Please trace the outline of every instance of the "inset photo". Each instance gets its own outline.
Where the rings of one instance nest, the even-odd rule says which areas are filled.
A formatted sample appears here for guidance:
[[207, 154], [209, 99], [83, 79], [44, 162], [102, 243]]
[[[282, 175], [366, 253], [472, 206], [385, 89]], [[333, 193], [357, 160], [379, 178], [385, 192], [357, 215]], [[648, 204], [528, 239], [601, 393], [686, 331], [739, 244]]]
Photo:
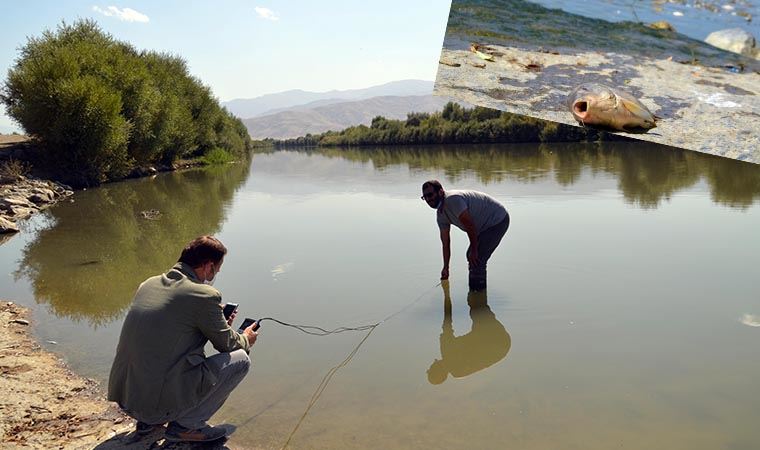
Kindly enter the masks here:
[[754, 37], [760, 35], [760, 24], [751, 19], [760, 15], [760, 9], [755, 1], [665, 1], [593, 0], [580, 3], [557, 0], [453, 0], [440, 58], [434, 93], [468, 103], [566, 124], [608, 131], [622, 136], [760, 164], [760, 49]]

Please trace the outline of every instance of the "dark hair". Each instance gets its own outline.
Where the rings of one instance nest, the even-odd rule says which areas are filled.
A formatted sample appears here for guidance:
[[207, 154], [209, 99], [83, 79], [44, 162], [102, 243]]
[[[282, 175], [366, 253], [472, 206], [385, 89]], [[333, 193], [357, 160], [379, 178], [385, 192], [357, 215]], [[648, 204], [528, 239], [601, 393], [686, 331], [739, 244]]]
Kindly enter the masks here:
[[422, 190], [429, 186], [433, 188], [435, 192], [439, 192], [439, 191], [443, 190], [443, 188], [441, 184], [438, 180], [432, 179], [434, 180], [429, 180], [422, 184]]
[[205, 235], [197, 238], [192, 241], [184, 248], [178, 261], [189, 265], [194, 268], [199, 267], [210, 261], [214, 263], [220, 262], [227, 253], [226, 247], [217, 239], [211, 236]]

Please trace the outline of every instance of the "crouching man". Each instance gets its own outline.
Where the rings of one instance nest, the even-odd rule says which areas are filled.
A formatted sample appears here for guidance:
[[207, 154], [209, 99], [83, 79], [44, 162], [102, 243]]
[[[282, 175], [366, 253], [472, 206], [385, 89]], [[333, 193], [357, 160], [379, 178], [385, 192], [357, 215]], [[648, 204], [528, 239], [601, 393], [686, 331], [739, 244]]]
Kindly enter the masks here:
[[[226, 428], [209, 426], [206, 421], [223, 405], [231, 392], [247, 374], [251, 362], [247, 353], [258, 337], [252, 325], [241, 334], [230, 328], [234, 315], [227, 321], [222, 313], [221, 293], [210, 285], [220, 270], [227, 250], [220, 241], [210, 236], [202, 236], [187, 244], [178, 261], [167, 273], [149, 278], [140, 285], [124, 322], [109, 379], [108, 399], [117, 403], [128, 414], [137, 420], [137, 434], [147, 434], [169, 422], [165, 434], [165, 440], [199, 442], [218, 440], [226, 435]], [[203, 348], [209, 340], [219, 353], [207, 358]]]

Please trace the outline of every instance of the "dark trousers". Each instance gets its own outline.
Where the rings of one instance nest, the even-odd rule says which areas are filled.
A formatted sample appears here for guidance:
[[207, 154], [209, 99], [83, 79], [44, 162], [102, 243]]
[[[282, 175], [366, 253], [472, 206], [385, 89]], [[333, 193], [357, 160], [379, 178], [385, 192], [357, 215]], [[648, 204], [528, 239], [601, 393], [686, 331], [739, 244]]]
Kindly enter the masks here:
[[[478, 235], [478, 254], [477, 265], [469, 264], [469, 286], [471, 290], [481, 290], [486, 288], [487, 266], [488, 260], [501, 241], [509, 226], [510, 222], [509, 213], [504, 220], [498, 224], [484, 230]], [[470, 248], [467, 253], [469, 256]]]

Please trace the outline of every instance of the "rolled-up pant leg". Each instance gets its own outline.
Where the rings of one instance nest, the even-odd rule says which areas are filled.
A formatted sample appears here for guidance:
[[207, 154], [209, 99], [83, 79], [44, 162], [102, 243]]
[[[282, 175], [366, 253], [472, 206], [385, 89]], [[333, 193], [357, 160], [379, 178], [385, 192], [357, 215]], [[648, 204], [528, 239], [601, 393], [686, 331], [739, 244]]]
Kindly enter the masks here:
[[224, 404], [231, 392], [242, 380], [248, 372], [250, 367], [250, 360], [246, 352], [241, 349], [228, 353], [220, 353], [207, 358], [206, 365], [217, 377], [217, 382], [209, 393], [203, 398], [199, 404], [179, 414], [175, 420], [180, 426], [191, 429], [198, 429], [206, 425], [206, 421]]
[[469, 287], [473, 290], [480, 290], [486, 288], [487, 266], [488, 260], [501, 241], [509, 226], [510, 220], [509, 213], [504, 220], [498, 224], [482, 231], [478, 236], [478, 264], [475, 266], [469, 264]]

